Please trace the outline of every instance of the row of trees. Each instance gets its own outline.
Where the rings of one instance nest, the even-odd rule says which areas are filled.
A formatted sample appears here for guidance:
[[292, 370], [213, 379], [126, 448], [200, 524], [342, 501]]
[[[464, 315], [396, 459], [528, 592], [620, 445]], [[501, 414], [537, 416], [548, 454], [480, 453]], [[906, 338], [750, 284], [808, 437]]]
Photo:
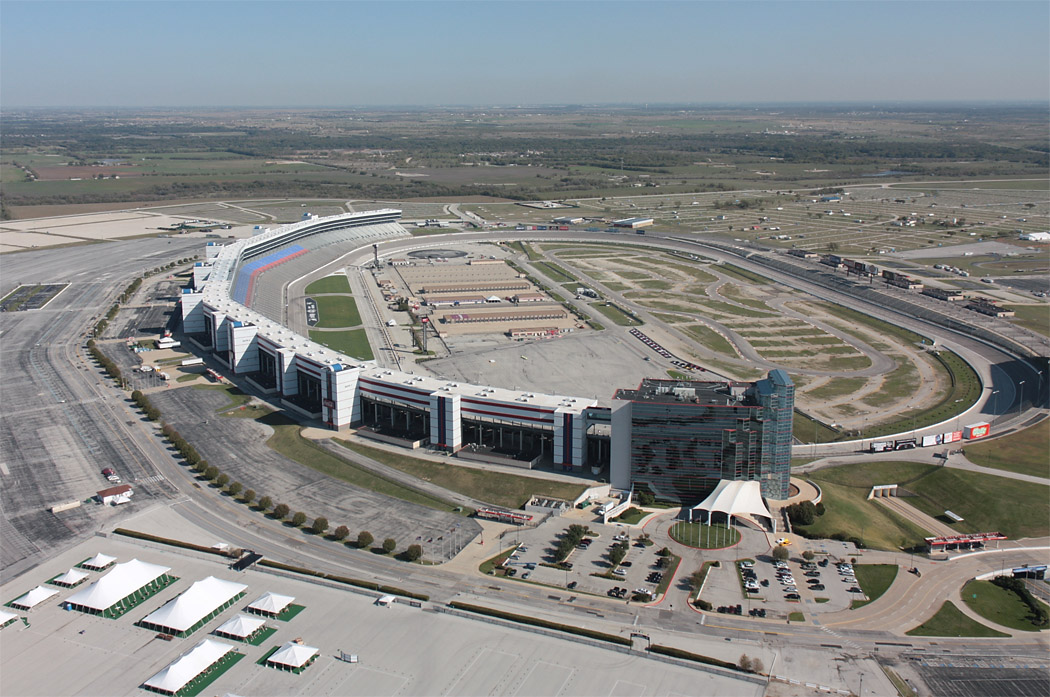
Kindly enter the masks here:
[[555, 547], [555, 553], [554, 557], [556, 562], [560, 563], [565, 561], [571, 553], [589, 532], [589, 528], [586, 525], [574, 524], [569, 526]]

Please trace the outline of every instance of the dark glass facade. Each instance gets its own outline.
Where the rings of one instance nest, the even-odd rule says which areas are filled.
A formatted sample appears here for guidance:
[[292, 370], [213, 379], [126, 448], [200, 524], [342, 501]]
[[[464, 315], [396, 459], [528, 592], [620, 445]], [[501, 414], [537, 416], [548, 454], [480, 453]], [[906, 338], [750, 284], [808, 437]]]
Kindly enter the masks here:
[[789, 482], [794, 386], [785, 371], [773, 370], [766, 379], [753, 383], [723, 383], [646, 380], [635, 390], [619, 390], [616, 399], [630, 402], [630, 439], [627, 445], [631, 485], [636, 489], [648, 487], [659, 499], [687, 504], [699, 502], [722, 480], [755, 480], [760, 482], [765, 498], [787, 499]]

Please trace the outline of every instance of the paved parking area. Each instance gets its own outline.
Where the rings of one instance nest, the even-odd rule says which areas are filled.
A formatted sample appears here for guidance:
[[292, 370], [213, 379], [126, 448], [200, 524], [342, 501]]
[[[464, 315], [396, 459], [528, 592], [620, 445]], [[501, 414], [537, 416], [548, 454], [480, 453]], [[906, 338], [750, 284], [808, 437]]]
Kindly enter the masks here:
[[658, 568], [660, 545], [641, 546], [634, 537], [629, 537], [630, 545], [627, 555], [619, 568], [622, 574], [607, 578], [592, 575], [609, 573], [612, 569], [608, 554], [617, 542], [617, 536], [630, 535], [631, 529], [618, 526], [590, 523], [589, 528], [598, 536], [586, 538], [591, 540], [590, 544], [577, 547], [568, 558], [571, 569], [549, 567], [554, 561], [555, 547], [561, 535], [573, 521], [555, 517], [534, 529], [518, 532], [519, 547], [507, 564], [510, 568], [516, 570], [513, 577], [565, 589], [571, 582], [576, 584], [571, 590], [605, 596], [614, 588], [627, 588], [625, 599], [629, 599], [635, 589], [655, 590], [658, 583], [649, 580], [651, 573], [663, 573], [667, 570]]

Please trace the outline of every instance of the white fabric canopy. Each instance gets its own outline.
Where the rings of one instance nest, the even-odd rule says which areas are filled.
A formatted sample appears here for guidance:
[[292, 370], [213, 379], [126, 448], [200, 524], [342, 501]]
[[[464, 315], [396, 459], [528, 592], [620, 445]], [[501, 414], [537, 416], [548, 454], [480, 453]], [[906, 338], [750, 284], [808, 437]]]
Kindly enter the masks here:
[[187, 630], [245, 590], [247, 585], [219, 579], [212, 576], [195, 583], [183, 593], [146, 617], [142, 622], [181, 632]]
[[14, 613], [9, 612], [5, 610], [0, 610], [0, 626], [6, 625], [9, 621], [18, 617], [18, 615]]
[[271, 614], [280, 614], [290, 604], [296, 599], [291, 596], [287, 596], [268, 592], [248, 606], [248, 609]]
[[250, 636], [265, 624], [265, 620], [240, 613], [216, 629], [215, 632], [235, 637], [242, 638]]
[[74, 568], [69, 570], [61, 576], [54, 579], [51, 583], [62, 584], [71, 586], [78, 583], [89, 576], [89, 574]]
[[28, 610], [58, 594], [57, 590], [45, 588], [44, 586], [38, 586], [11, 603], [12, 606]]
[[170, 568], [133, 559], [129, 561], [115, 566], [112, 570], [97, 581], [67, 599], [68, 603], [102, 611], [106, 609], [170, 571]]
[[304, 665], [315, 655], [319, 653], [319, 649], [298, 644], [294, 642], [286, 642], [282, 647], [268, 658], [267, 662], [288, 666], [294, 668], [298, 668]]
[[693, 511], [701, 510], [709, 513], [722, 513], [728, 516], [742, 515], [747, 516], [760, 516], [769, 520], [772, 526], [773, 517], [764, 503], [761, 493], [761, 486], [759, 482], [755, 481], [721, 480], [713, 492], [701, 503], [693, 507]]
[[204, 639], [188, 652], [178, 658], [161, 671], [145, 682], [145, 686], [161, 691], [173, 694], [179, 690], [235, 648], [231, 645], [216, 641], [212, 639]]
[[101, 553], [99, 553], [90, 559], [84, 562], [81, 566], [94, 569], [101, 569], [107, 566], [116, 560], [116, 557], [109, 556]]

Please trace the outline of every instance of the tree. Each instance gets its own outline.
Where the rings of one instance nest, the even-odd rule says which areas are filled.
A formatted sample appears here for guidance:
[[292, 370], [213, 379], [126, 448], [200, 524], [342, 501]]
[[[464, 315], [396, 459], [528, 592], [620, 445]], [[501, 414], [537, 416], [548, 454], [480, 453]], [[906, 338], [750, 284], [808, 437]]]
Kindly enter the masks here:
[[790, 555], [786, 547], [782, 546], [778, 546], [773, 549], [772, 555], [774, 560], [781, 561], [787, 561]]
[[738, 661], [738, 666], [742, 671], [751, 672], [752, 668], [752, 661], [746, 654], [742, 654]]
[[396, 548], [396, 540], [393, 538], [387, 538], [383, 541], [382, 546], [383, 550], [388, 554], [392, 553]]
[[358, 534], [357, 543], [357, 547], [362, 549], [370, 547], [374, 541], [373, 535], [367, 531], [362, 531]]
[[227, 490], [230, 496], [236, 497], [243, 489], [243, 485], [238, 481], [233, 481], [229, 486]]
[[258, 507], [264, 511], [269, 509], [273, 505], [271, 497], [268, 496], [264, 496], [258, 500]]
[[215, 466], [208, 466], [204, 471], [204, 477], [209, 480], [214, 481], [219, 474], [219, 469]]
[[333, 531], [332, 536], [336, 541], [342, 541], [346, 539], [349, 535], [349, 530], [346, 525], [339, 526]]
[[280, 503], [275, 506], [273, 510], [273, 515], [276, 519], [281, 520], [285, 519], [288, 515], [290, 511], [290, 507], [286, 504]]
[[613, 567], [617, 567], [625, 558], [628, 550], [628, 545], [626, 540], [615, 545], [609, 552], [609, 558]]
[[249, 489], [244, 492], [242, 499], [246, 504], [251, 504], [255, 500], [256, 496], [256, 492], [252, 489]]
[[312, 524], [311, 529], [314, 533], [319, 535], [324, 533], [329, 527], [329, 523], [326, 517], [316, 517]]
[[815, 557], [815, 553], [810, 550], [805, 550], [802, 554], [803, 559], [807, 561], [811, 561]]
[[222, 487], [226, 486], [230, 481], [230, 477], [224, 473], [219, 475], [215, 478], [215, 482], [217, 486]]
[[292, 518], [292, 524], [297, 527], [301, 526], [307, 521], [307, 517], [305, 513], [301, 511], [297, 511]]
[[762, 661], [758, 658], [753, 658], [751, 661], [751, 671], [754, 673], [762, 673], [764, 670], [764, 665]]
[[412, 544], [405, 550], [405, 558], [409, 561], [415, 562], [422, 557], [423, 550], [420, 544]]

